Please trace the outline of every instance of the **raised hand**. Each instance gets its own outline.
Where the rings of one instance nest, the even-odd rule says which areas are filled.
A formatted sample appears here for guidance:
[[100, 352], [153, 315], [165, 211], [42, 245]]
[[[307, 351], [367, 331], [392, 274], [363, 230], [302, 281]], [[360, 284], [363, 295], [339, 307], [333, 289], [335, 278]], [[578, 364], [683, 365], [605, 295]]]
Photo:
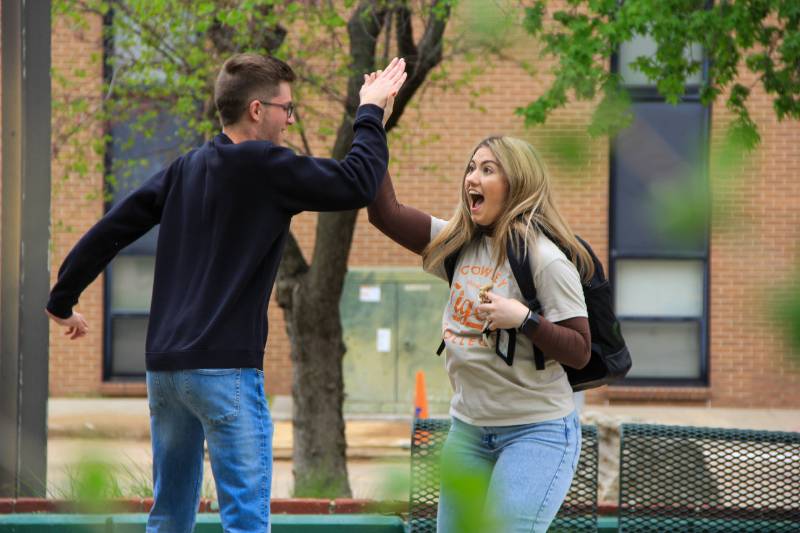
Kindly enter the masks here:
[[404, 59], [394, 58], [390, 63], [385, 70], [380, 70], [369, 75], [364, 75], [364, 83], [360, 90], [360, 104], [373, 104], [377, 105], [385, 110], [389, 107], [389, 113], [384, 115], [384, 124], [391, 113], [391, 106], [396, 95], [406, 79], [407, 75], [405, 71], [405, 63]]
[[[394, 100], [396, 95], [390, 94], [387, 98], [387, 102], [384, 108], [384, 113], [382, 122], [384, 126], [385, 126], [393, 111]], [[376, 77], [380, 71], [364, 75], [364, 86], [368, 85], [375, 81]]]

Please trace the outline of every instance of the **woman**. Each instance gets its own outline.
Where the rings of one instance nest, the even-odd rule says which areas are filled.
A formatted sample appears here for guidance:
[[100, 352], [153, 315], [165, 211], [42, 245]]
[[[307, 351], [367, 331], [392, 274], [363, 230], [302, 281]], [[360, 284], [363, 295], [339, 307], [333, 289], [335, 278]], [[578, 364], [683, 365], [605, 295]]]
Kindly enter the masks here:
[[[454, 391], [450, 409], [452, 425], [443, 450], [443, 479], [437, 522], [438, 533], [453, 533], [466, 530], [462, 489], [446, 480], [461, 471], [479, 475], [479, 496], [484, 516], [502, 517], [502, 526], [493, 525], [494, 531], [546, 531], [556, 514], [570, 486], [580, 452], [580, 427], [564, 365], [581, 369], [589, 361], [591, 341], [581, 279], [589, 280], [593, 272], [592, 261], [556, 208], [551, 194], [549, 174], [530, 143], [510, 137], [490, 137], [481, 142], [471, 154], [463, 179], [460, 202], [453, 217], [447, 222], [398, 203], [388, 174], [369, 212], [370, 222], [395, 241], [423, 257], [423, 269], [446, 280], [445, 258], [458, 253], [449, 300], [443, 315], [443, 336], [446, 346], [446, 368]], [[542, 314], [528, 308], [510, 269], [506, 251], [509, 239], [516, 244], [515, 235], [524, 236]], [[490, 333], [496, 330], [518, 328], [513, 364], [498, 356], [507, 346], [496, 351], [496, 339], [509, 338]], [[534, 344], [546, 355], [545, 369], [537, 371], [534, 361]]]

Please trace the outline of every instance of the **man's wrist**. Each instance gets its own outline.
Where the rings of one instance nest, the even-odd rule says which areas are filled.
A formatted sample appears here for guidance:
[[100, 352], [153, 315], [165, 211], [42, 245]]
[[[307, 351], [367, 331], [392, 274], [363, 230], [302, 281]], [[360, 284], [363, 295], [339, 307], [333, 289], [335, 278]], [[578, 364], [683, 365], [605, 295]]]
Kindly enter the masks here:
[[55, 318], [65, 320], [71, 317], [73, 313], [72, 308], [61, 307], [50, 303], [45, 308], [48, 313]]
[[381, 106], [379, 103], [366, 101], [367, 102], [360, 102], [359, 106], [374, 106], [378, 108], [379, 108], [382, 112], [385, 106]]
[[357, 118], [360, 118], [364, 116], [371, 116], [376, 118], [382, 122], [384, 112], [383, 108], [373, 103], [361, 103], [357, 110]]

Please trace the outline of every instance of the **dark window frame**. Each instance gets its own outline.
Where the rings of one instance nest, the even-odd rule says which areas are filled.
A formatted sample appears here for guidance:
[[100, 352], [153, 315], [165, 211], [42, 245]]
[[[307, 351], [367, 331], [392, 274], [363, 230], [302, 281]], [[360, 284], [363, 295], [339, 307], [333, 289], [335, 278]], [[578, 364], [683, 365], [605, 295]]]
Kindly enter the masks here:
[[[103, 295], [103, 316], [104, 332], [103, 337], [102, 382], [125, 381], [144, 381], [144, 375], [116, 374], [112, 372], [114, 359], [113, 354], [113, 330], [114, 318], [119, 315], [112, 310], [111, 298], [113, 277], [113, 262], [106, 267], [104, 272]], [[110, 83], [113, 72], [108, 60], [114, 54], [114, 38], [113, 31], [108, 31], [113, 25], [113, 10], [109, 10], [104, 16], [102, 22], [104, 31], [103, 46], [103, 75], [105, 83]], [[113, 167], [113, 138], [106, 141], [104, 157], [104, 175], [108, 175]], [[103, 184], [104, 198], [104, 213], [110, 209], [111, 205], [110, 197], [113, 192], [108, 182], [104, 180]], [[104, 126], [104, 133], [109, 134], [112, 129], [110, 123], [106, 122]]]
[[[144, 381], [145, 373], [116, 373], [112, 372], [114, 362], [113, 343], [114, 323], [116, 318], [138, 318], [149, 317], [149, 311], [141, 311], [126, 309], [114, 310], [111, 301], [114, 265], [112, 261], [105, 269], [103, 306], [104, 312], [103, 367], [103, 382], [124, 381]], [[138, 252], [125, 254], [129, 256], [155, 256], [155, 254], [147, 254]], [[145, 357], [144, 350], [141, 355]]]
[[[103, 337], [102, 382], [145, 382], [146, 373], [113, 373], [114, 361], [114, 351], [113, 347], [115, 318], [136, 318], [149, 317], [149, 311], [125, 309], [114, 310], [112, 303], [112, 286], [114, 279], [114, 260], [104, 269], [103, 296], [103, 318], [104, 330]], [[105, 83], [110, 83], [113, 74], [109, 61], [114, 52], [114, 38], [113, 31], [108, 31], [113, 25], [114, 10], [110, 9], [103, 17], [104, 36], [103, 41], [103, 74]], [[105, 122], [104, 127], [104, 133], [110, 136], [105, 146], [104, 163], [104, 175], [109, 175], [113, 170], [114, 139], [110, 137], [114, 130], [110, 122]], [[104, 213], [108, 212], [114, 205], [114, 191], [109, 183], [105, 179], [103, 184], [104, 198]], [[118, 255], [155, 257], [155, 249], [150, 254], [139, 249], [129, 249], [125, 248]], [[141, 356], [144, 361], [145, 356], [144, 348]]]
[[[707, 387], [710, 383], [710, 268], [711, 246], [711, 219], [709, 218], [704, 237], [706, 242], [705, 253], [691, 252], [639, 253], [630, 253], [618, 252], [615, 246], [615, 221], [617, 176], [615, 170], [616, 166], [617, 142], [616, 137], [611, 137], [609, 147], [609, 209], [608, 213], [609, 257], [609, 279], [613, 285], [616, 281], [616, 260], [623, 259], [656, 260], [661, 259], [694, 259], [701, 260], [703, 264], [703, 304], [701, 317], [665, 317], [618, 315], [619, 321], [643, 321], [684, 322], [689, 321], [699, 323], [700, 347], [699, 376], [695, 378], [645, 377], [627, 377], [620, 382], [621, 386], [648, 387]], [[701, 164], [702, 178], [708, 182], [710, 178], [710, 134], [712, 115], [711, 106], [705, 106], [703, 117], [702, 134], [704, 141]], [[666, 99], [660, 94], [655, 86], [630, 85], [625, 87], [633, 103], [666, 103]], [[677, 105], [684, 103], [700, 103], [700, 84], [687, 86]], [[611, 58], [611, 72], [619, 72], [619, 53], [614, 53]], [[707, 56], [703, 58], [702, 78], [707, 80], [708, 62]], [[633, 358], [636, 365], [636, 353]]]
[[[149, 310], [114, 309], [112, 305], [112, 286], [114, 279], [114, 262], [112, 261], [104, 271], [103, 296], [103, 322], [104, 326], [102, 364], [102, 382], [127, 381], [144, 382], [146, 373], [114, 373], [114, 324], [116, 318], [149, 317]], [[103, 41], [103, 75], [105, 83], [111, 83], [112, 71], [109, 60], [114, 54], [114, 38], [113, 31], [108, 31], [113, 25], [114, 10], [110, 9], [103, 17], [104, 36]], [[113, 128], [111, 122], [105, 122], [104, 133], [110, 136], [105, 146], [104, 163], [104, 175], [110, 175], [114, 170], [114, 149]], [[155, 242], [151, 251], [137, 239], [116, 256], [156, 257]], [[114, 198], [114, 191], [108, 182], [103, 182], [104, 198], [104, 212], [108, 212], [113, 207], [115, 200], [120, 199], [136, 187], [129, 183], [125, 186], [133, 186], [129, 189], [123, 188], [124, 193], [118, 198]], [[184, 150], [178, 150], [173, 154], [169, 154], [158, 168], [162, 168]], [[144, 107], [162, 104], [158, 101], [143, 98], [140, 104]], [[180, 146], [171, 148], [167, 144], [164, 148], [165, 154]], [[195, 144], [200, 145], [204, 139], [197, 137]], [[145, 357], [144, 345], [141, 356], [143, 361]]]

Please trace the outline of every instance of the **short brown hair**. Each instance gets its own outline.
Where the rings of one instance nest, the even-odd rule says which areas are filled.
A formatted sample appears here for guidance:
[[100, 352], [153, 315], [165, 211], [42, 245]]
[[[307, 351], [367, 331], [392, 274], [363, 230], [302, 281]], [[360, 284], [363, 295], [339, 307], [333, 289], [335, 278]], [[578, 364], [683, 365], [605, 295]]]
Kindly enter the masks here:
[[251, 53], [242, 53], [230, 57], [223, 65], [215, 83], [214, 94], [215, 104], [220, 116], [222, 125], [227, 126], [236, 123], [245, 111], [248, 103], [255, 98], [261, 98], [266, 99], [274, 97], [277, 93], [280, 82], [293, 82], [296, 77], [290, 66], [277, 58]]

